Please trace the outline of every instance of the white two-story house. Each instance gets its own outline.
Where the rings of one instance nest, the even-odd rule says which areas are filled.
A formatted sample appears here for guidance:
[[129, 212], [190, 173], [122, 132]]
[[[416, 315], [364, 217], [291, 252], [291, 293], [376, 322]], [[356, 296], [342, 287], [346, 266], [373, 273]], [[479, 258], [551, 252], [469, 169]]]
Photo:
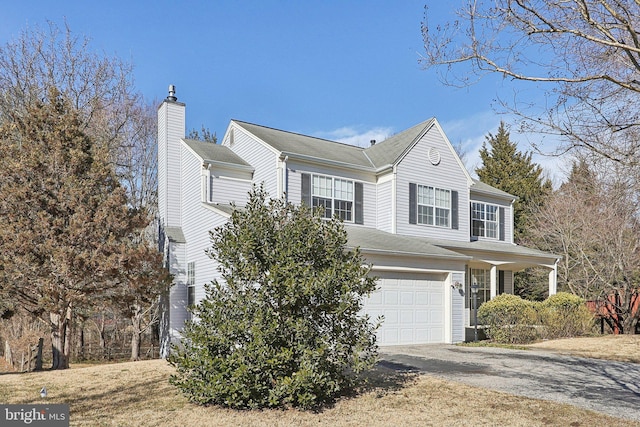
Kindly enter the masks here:
[[501, 293], [513, 293], [513, 273], [528, 267], [541, 266], [549, 270], [549, 294], [555, 293], [557, 256], [513, 244], [513, 196], [471, 178], [436, 119], [430, 119], [384, 140], [363, 148], [235, 120], [231, 121], [219, 145], [185, 139], [185, 104], [177, 101], [173, 88], [158, 110], [158, 193], [161, 242], [174, 282], [165, 305], [161, 328], [163, 355], [168, 351], [168, 343], [178, 339], [188, 313], [186, 307], [204, 298], [204, 285], [220, 277], [216, 262], [204, 253], [210, 246], [209, 231], [225, 223], [232, 213], [231, 202], [242, 207], [253, 184], [264, 184], [271, 197], [283, 197], [295, 204], [305, 203], [323, 209], [325, 218], [337, 216], [344, 221], [350, 247], [358, 247], [373, 266], [372, 273], [379, 278], [377, 291], [366, 300], [364, 309], [373, 319], [382, 314], [385, 320], [378, 332], [378, 344], [383, 345], [459, 342], [465, 340], [465, 328], [472, 324], [470, 284], [478, 284], [478, 302], [482, 303]]

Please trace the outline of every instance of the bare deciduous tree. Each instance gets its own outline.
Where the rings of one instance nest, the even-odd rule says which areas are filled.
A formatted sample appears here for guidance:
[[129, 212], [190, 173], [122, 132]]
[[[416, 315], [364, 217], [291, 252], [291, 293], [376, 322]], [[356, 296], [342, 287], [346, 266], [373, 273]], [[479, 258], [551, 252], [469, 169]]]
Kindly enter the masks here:
[[48, 22], [48, 27], [44, 29], [37, 27], [25, 29], [19, 37], [0, 47], [0, 122], [26, 114], [27, 108], [35, 103], [46, 99], [48, 88], [56, 87], [60, 92], [82, 116], [83, 130], [91, 135], [96, 142], [108, 144], [110, 148], [120, 143], [121, 130], [129, 120], [140, 97], [133, 88], [133, 66], [115, 56], [111, 57], [95, 53], [90, 49], [90, 38], [76, 36], [66, 24], [62, 31], [54, 22]]
[[[66, 24], [62, 28], [49, 21], [44, 28], [34, 27], [25, 29], [17, 38], [0, 47], [0, 125], [12, 126], [12, 122], [25, 119], [36, 104], [46, 100], [48, 88], [55, 87], [76, 113], [80, 130], [90, 138], [93, 143], [106, 149], [109, 154], [109, 162], [114, 166], [119, 182], [126, 192], [128, 206], [139, 212], [141, 216], [150, 219], [155, 216], [157, 159], [156, 152], [156, 114], [154, 105], [146, 104], [133, 85], [133, 66], [117, 57], [98, 53], [92, 50], [89, 37], [75, 35]], [[147, 248], [152, 240], [154, 226], [149, 226], [134, 237], [139, 244]], [[127, 292], [147, 292], [142, 285], [120, 282]], [[69, 325], [74, 315], [74, 308], [70, 308], [64, 315]], [[9, 283], [16, 279], [0, 272], [0, 280]], [[93, 303], [98, 306], [96, 293]], [[153, 309], [144, 306], [142, 311]], [[115, 299], [111, 302], [123, 302]]]
[[425, 67], [438, 67], [444, 82], [451, 85], [470, 85], [486, 74], [498, 74], [511, 81], [532, 83], [545, 90], [545, 106], [539, 100], [523, 99], [516, 93], [511, 101], [502, 100], [501, 105], [522, 118], [525, 130], [560, 135], [567, 142], [555, 152], [560, 153], [572, 148], [585, 149], [633, 169], [640, 163], [640, 42], [640, 2], [631, 0], [587, 0], [549, 1], [498, 0], [494, 1], [468, 0], [465, 6], [457, 10], [458, 19], [440, 25], [430, 22], [432, 16], [426, 11], [422, 29], [425, 51], [422, 62]]
[[563, 255], [558, 267], [558, 282], [560, 287], [589, 300], [594, 300], [610, 306], [615, 315], [607, 319], [613, 328], [626, 333], [634, 333], [640, 314], [636, 306], [638, 295], [638, 279], [640, 275], [640, 223], [636, 217], [637, 207], [633, 200], [630, 188], [624, 178], [615, 174], [613, 166], [609, 163], [606, 176], [600, 175], [583, 161], [575, 164], [569, 180], [550, 196], [544, 206], [533, 212], [533, 225], [531, 229], [531, 242], [541, 249]]

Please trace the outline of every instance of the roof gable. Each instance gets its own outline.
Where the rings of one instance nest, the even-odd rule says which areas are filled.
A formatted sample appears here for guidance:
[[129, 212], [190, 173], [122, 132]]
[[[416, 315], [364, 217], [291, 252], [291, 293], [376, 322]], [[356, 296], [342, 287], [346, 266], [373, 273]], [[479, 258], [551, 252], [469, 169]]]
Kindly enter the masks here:
[[433, 123], [435, 119], [431, 118], [410, 128], [392, 136], [364, 150], [366, 154], [374, 165], [379, 168], [389, 165], [395, 164], [403, 155]]

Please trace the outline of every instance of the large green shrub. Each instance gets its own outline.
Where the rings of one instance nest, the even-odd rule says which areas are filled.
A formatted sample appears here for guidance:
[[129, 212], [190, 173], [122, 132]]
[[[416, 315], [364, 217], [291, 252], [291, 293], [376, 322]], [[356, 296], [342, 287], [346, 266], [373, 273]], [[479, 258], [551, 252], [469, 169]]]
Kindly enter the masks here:
[[533, 341], [537, 338], [536, 317], [536, 311], [532, 302], [523, 299], [518, 296], [509, 294], [502, 294], [491, 300], [481, 305], [478, 310], [478, 322], [482, 325], [488, 338], [499, 343], [510, 344], [518, 344], [527, 343]]
[[298, 207], [281, 200], [269, 200], [263, 188], [252, 190], [246, 209], [235, 210], [229, 222], [211, 233], [212, 243], [211, 256], [217, 259], [225, 283], [215, 282], [206, 288], [206, 298], [192, 310], [196, 321], [187, 323], [181, 345], [173, 347], [170, 361], [177, 369], [171, 380], [193, 403], [216, 404], [234, 408], [287, 407], [313, 408], [329, 401], [356, 385], [359, 373], [373, 366], [377, 358], [374, 327], [360, 312], [364, 296], [376, 289], [375, 279], [370, 277], [359, 252], [344, 249], [347, 237], [342, 223], [336, 220], [325, 221], [303, 206]]
[[553, 339], [578, 336], [588, 334], [593, 330], [594, 324], [594, 316], [586, 306], [584, 299], [578, 296], [564, 292], [560, 292], [552, 295], [538, 305], [538, 310], [541, 327], [540, 332], [542, 338]]

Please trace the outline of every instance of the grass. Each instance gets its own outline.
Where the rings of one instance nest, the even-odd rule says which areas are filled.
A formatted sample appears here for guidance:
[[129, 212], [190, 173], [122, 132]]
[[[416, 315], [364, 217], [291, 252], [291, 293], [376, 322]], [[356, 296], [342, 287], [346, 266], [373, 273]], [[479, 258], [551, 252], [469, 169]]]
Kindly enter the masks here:
[[[372, 373], [370, 386], [356, 397], [342, 399], [329, 408], [317, 413], [292, 410], [237, 411], [213, 407], [202, 407], [191, 404], [168, 383], [168, 377], [174, 370], [163, 360], [77, 367], [64, 371], [51, 371], [23, 374], [0, 374], [0, 403], [40, 403], [39, 390], [45, 385], [49, 392], [48, 403], [69, 403], [72, 426], [182, 426], [187, 425], [210, 426], [397, 426], [483, 425], [536, 426], [558, 425], [569, 426], [600, 426], [604, 425], [633, 426], [638, 424], [567, 405], [520, 397], [446, 381], [434, 377], [402, 374], [380, 368]], [[616, 349], [631, 345], [635, 350], [640, 341], [634, 337], [624, 337], [633, 339], [628, 343], [618, 339], [601, 341], [607, 346], [614, 344]], [[578, 345], [559, 342], [555, 346], [573, 352]], [[582, 345], [599, 346], [595, 341], [585, 341]]]
[[640, 363], [640, 335], [601, 335], [597, 336], [573, 338], [544, 341], [526, 346], [529, 348], [539, 349], [578, 356], [626, 362]]
[[476, 342], [466, 342], [458, 344], [459, 346], [466, 347], [493, 347], [509, 349], [518, 350], [525, 350], [529, 348], [526, 345], [508, 344], [497, 343], [486, 340]]

